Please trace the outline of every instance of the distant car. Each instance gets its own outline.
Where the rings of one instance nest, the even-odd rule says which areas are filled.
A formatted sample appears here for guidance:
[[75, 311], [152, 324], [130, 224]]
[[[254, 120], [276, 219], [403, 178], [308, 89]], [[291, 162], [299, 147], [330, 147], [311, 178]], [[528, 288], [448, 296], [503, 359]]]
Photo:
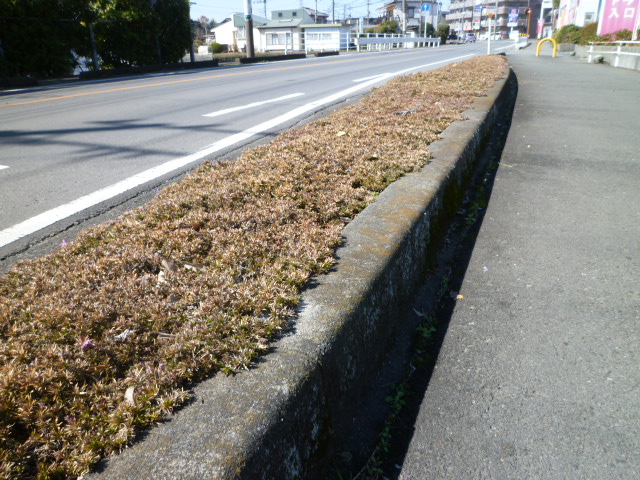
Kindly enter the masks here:
[[476, 42], [476, 38], [477, 40], [475, 33], [466, 33], [464, 39], [464, 41], [465, 43], [470, 42]]
[[457, 41], [458, 39], [458, 35], [454, 34], [450, 34], [449, 36], [448, 34], [447, 40], [452, 41]]

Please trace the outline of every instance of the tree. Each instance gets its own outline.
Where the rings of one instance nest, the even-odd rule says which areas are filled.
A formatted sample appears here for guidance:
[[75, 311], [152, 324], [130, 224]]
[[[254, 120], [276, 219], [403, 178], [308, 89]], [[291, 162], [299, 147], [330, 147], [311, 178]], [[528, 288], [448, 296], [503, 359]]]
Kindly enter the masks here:
[[191, 44], [191, 36], [188, 0], [116, 0], [110, 2], [110, 8], [105, 13], [105, 21], [99, 24], [98, 33], [98, 49], [105, 65], [114, 67], [129, 65], [135, 66], [165, 62], [175, 62], [180, 60]]
[[60, 2], [53, 0], [1, 0], [0, 5], [0, 39], [4, 54], [0, 60], [0, 76], [17, 76], [32, 75], [44, 77], [67, 75], [72, 73], [76, 62], [71, 50], [88, 38], [86, 30], [81, 24], [81, 20], [87, 12], [88, 0], [71, 0]]
[[179, 61], [192, 43], [188, 0], [0, 0], [0, 43], [2, 50], [0, 57], [0, 75], [4, 77], [30, 75], [41, 77], [61, 76], [71, 74], [76, 66], [76, 54], [92, 58], [92, 39], [90, 33], [94, 33], [96, 49], [104, 66], [142, 65], [146, 64]]
[[367, 29], [368, 32], [373, 33], [380, 33], [384, 34], [389, 33], [397, 33], [399, 30], [399, 23], [395, 20], [385, 20], [375, 27]]
[[445, 44], [449, 35], [450, 30], [450, 26], [451, 25], [442, 23], [438, 25], [438, 36], [439, 36], [441, 40], [441, 44]]
[[434, 27], [431, 23], [424, 21], [422, 21], [420, 27], [420, 31], [425, 33], [425, 36], [429, 37], [433, 37], [435, 32], [435, 28]]

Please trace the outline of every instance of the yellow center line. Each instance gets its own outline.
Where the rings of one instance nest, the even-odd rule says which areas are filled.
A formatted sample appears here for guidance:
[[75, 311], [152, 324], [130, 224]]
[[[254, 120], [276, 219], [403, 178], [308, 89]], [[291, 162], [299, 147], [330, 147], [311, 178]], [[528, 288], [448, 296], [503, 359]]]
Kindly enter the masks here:
[[[300, 65], [248, 71], [220, 74], [203, 77], [168, 81], [149, 84], [117, 88], [59, 96], [21, 102], [0, 105], [0, 108], [4, 108], [54, 101], [73, 98], [132, 90], [148, 88], [191, 82], [242, 75], [254, 75], [260, 73], [305, 68], [311, 68], [323, 66], [329, 64], [337, 64], [370, 59], [374, 57], [362, 57], [364, 58], [339, 60], [308, 65]], [[398, 56], [418, 53], [416, 52], [391, 53], [390, 56]]]

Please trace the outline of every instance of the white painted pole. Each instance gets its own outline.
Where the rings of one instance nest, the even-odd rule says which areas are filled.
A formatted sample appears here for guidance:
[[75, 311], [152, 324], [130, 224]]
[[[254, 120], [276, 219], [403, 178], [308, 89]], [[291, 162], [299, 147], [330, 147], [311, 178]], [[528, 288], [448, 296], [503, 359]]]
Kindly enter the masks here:
[[487, 51], [487, 55], [491, 55], [491, 16], [488, 16], [488, 32]]

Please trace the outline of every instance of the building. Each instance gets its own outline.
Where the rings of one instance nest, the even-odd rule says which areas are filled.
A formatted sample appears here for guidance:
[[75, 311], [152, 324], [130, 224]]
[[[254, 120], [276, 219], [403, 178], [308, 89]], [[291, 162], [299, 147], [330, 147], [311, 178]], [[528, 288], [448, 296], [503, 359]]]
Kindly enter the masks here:
[[[227, 19], [212, 29], [210, 33], [214, 41], [222, 45], [226, 46], [228, 51], [246, 51], [246, 24], [243, 13], [233, 13], [231, 18]], [[268, 23], [268, 19], [254, 15], [252, 15], [253, 24], [254, 40], [258, 37], [260, 33], [258, 27]]]
[[453, 0], [450, 5], [450, 11], [445, 17], [450, 26], [451, 31], [456, 33], [467, 32], [474, 32], [481, 38], [486, 38], [488, 35], [489, 15], [493, 13], [494, 17], [491, 21], [491, 28], [498, 38], [516, 38], [521, 35], [528, 35], [535, 36], [536, 32], [537, 18], [539, 17], [542, 0], [501, 0], [490, 3], [481, 3], [481, 0]]
[[[302, 7], [297, 9], [273, 11], [271, 20], [257, 28], [260, 33], [260, 43], [259, 50], [264, 51], [305, 50], [305, 45], [303, 32], [312, 27], [332, 25], [339, 29], [342, 24], [328, 24], [328, 15], [309, 8]], [[314, 32], [315, 38], [321, 39], [325, 35], [331, 34], [331, 30], [326, 28], [321, 32]]]
[[632, 31], [633, 39], [637, 40], [638, 32], [640, 29], [640, 0], [602, 0], [599, 11], [598, 34], [601, 35], [610, 34], [624, 29]]
[[388, 21], [393, 20], [397, 21], [398, 24], [403, 32], [413, 30], [418, 31], [420, 24], [420, 15], [422, 2], [414, 0], [393, 0], [393, 1], [385, 3], [381, 10], [383, 10], [383, 18]]
[[588, 24], [593, 23], [598, 21], [598, 13], [600, 4], [600, 0], [560, 0], [557, 16], [557, 21], [556, 28], [561, 28], [567, 25], [575, 25], [579, 27], [583, 27]]

